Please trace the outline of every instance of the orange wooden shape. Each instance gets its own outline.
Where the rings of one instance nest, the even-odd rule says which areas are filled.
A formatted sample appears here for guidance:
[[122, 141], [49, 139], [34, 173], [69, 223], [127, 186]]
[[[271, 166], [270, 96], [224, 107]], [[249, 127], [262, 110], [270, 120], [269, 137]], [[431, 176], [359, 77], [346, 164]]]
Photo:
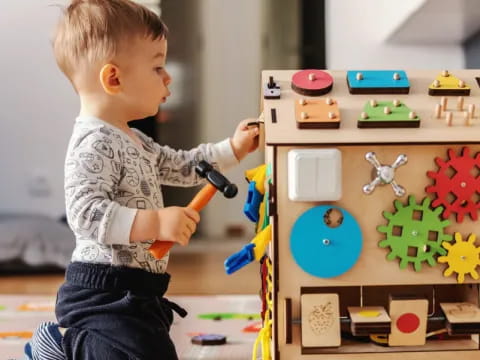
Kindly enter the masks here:
[[0, 339], [11, 338], [17, 338], [30, 339], [33, 335], [34, 334], [30, 331], [17, 331], [15, 332], [0, 332]]
[[[305, 99], [305, 103], [301, 104], [299, 100], [295, 100], [295, 115], [297, 123], [297, 127], [302, 128], [339, 128], [341, 119], [338, 104], [335, 100], [331, 99], [331, 104], [327, 104], [326, 97], [318, 100], [309, 99]], [[329, 112], [333, 113], [336, 116], [333, 118], [329, 118]], [[308, 117], [303, 119], [301, 113], [306, 113]]]

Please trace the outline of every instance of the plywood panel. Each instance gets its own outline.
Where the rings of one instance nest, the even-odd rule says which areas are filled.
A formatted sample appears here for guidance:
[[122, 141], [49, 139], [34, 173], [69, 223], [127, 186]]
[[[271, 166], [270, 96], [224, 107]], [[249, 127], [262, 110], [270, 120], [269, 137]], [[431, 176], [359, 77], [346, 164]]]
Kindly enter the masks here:
[[[325, 97], [333, 97], [338, 103], [342, 122], [339, 129], [296, 129], [294, 100], [304, 97], [291, 90], [291, 76], [297, 71], [289, 70], [265, 70], [262, 74], [262, 83], [266, 83], [272, 74], [282, 90], [281, 100], [265, 100], [264, 104], [266, 131], [266, 142], [270, 144], [315, 143], [369, 143], [378, 142], [387, 143], [410, 142], [461, 142], [478, 141], [477, 133], [480, 128], [480, 120], [477, 113], [470, 130], [464, 126], [463, 114], [456, 110], [456, 96], [449, 96], [447, 110], [454, 112], [453, 126], [448, 127], [443, 119], [436, 119], [434, 113], [435, 105], [440, 102], [440, 96], [428, 96], [428, 87], [438, 75], [439, 70], [421, 71], [407, 71], [411, 86], [409, 94], [357, 95], [349, 94], [346, 79], [346, 71], [333, 70], [328, 72], [334, 77], [334, 83], [332, 91], [322, 97], [312, 97], [318, 99]], [[373, 98], [379, 100], [389, 100], [398, 99], [404, 103], [421, 118], [420, 129], [357, 129], [357, 120], [366, 102]], [[465, 108], [470, 104], [480, 104], [480, 90], [474, 78], [479, 75], [477, 70], [452, 70], [451, 73], [465, 81], [472, 88], [470, 96], [465, 97]], [[276, 108], [277, 122], [273, 124], [270, 117], [270, 108]]]
[[[465, 126], [463, 114], [457, 107], [457, 97], [448, 97], [447, 110], [453, 112], [453, 126], [447, 126], [443, 113], [440, 119], [435, 118], [435, 105], [440, 103], [441, 97], [428, 96], [428, 87], [440, 71], [407, 71], [411, 85], [410, 94], [383, 95], [349, 95], [346, 81], [346, 71], [329, 71], [335, 82], [331, 92], [319, 97], [306, 97], [291, 91], [290, 78], [297, 70], [287, 71], [264, 71], [261, 78], [264, 84], [272, 74], [282, 89], [280, 100], [264, 100], [265, 140], [270, 153], [266, 160], [274, 166], [275, 199], [274, 236], [270, 249], [273, 259], [275, 286], [274, 302], [276, 311], [275, 316], [273, 344], [281, 359], [302, 359], [304, 354], [326, 354], [320, 357], [330, 360], [399, 359], [405, 360], [422, 359], [450, 360], [459, 349], [464, 360], [476, 359], [479, 353], [478, 337], [447, 341], [427, 341], [426, 345], [415, 347], [382, 347], [343, 340], [339, 348], [302, 347], [300, 288], [334, 288], [351, 286], [368, 290], [369, 294], [375, 293], [375, 286], [448, 285], [457, 284], [455, 276], [445, 277], [441, 274], [447, 265], [441, 263], [434, 267], [424, 264], [417, 273], [411, 264], [404, 270], [399, 270], [399, 260], [387, 261], [388, 249], [380, 249], [378, 243], [386, 236], [377, 231], [377, 226], [388, 224], [381, 212], [395, 213], [393, 202], [397, 199], [390, 185], [378, 187], [369, 196], [362, 193], [362, 187], [372, 180], [372, 165], [364, 159], [367, 152], [375, 152], [381, 164], [392, 165], [400, 154], [408, 156], [408, 162], [395, 171], [395, 181], [406, 189], [406, 196], [399, 198], [405, 205], [408, 195], [415, 195], [418, 204], [426, 196], [425, 187], [434, 183], [425, 173], [437, 170], [436, 157], [447, 159], [447, 149], [452, 148], [458, 155], [463, 146], [469, 146], [472, 155], [480, 151], [480, 120], [478, 108], [470, 126]], [[343, 208], [354, 216], [362, 229], [363, 242], [361, 254], [355, 265], [342, 275], [326, 279], [307, 274], [294, 260], [290, 251], [290, 233], [295, 222], [301, 214], [313, 207], [329, 204]], [[301, 202], [288, 200], [287, 154], [290, 149], [336, 148], [342, 152], [342, 196], [339, 201], [325, 202]], [[398, 98], [422, 119], [418, 129], [358, 129], [357, 122], [365, 103], [372, 98], [378, 101], [391, 101]], [[338, 101], [342, 121], [339, 129], [297, 129], [295, 115], [295, 100], [302, 98], [324, 101], [328, 96]], [[480, 90], [474, 79], [477, 74], [475, 70], [451, 70], [452, 74], [464, 80], [472, 88], [470, 96], [464, 98], [464, 110], [471, 104], [480, 104]], [[461, 224], [455, 222], [454, 216], [450, 216], [451, 224], [444, 229], [449, 235], [458, 230], [465, 236], [472, 232], [480, 234], [480, 223], [472, 220], [467, 216]], [[461, 288], [450, 301], [478, 301], [478, 286], [463, 293]], [[291, 299], [291, 321], [285, 322], [284, 306], [286, 298]], [[291, 344], [285, 344], [285, 323], [291, 324]], [[437, 312], [439, 305], [433, 302], [428, 310]], [[384, 301], [362, 305], [387, 306]], [[276, 122], [272, 123], [271, 110], [275, 108]], [[467, 276], [466, 283], [480, 283]], [[312, 230], [312, 236], [319, 236]]]
[[338, 294], [301, 294], [301, 316], [302, 338], [302, 346], [307, 347], [329, 347], [340, 346], [341, 341], [340, 334], [339, 301]]
[[425, 299], [411, 299], [407, 300], [397, 299], [392, 299], [390, 303], [389, 312], [392, 322], [391, 332], [389, 336], [389, 346], [407, 346], [424, 345], [426, 341], [427, 315], [428, 307], [428, 301]]
[[[388, 249], [379, 248], [378, 243], [385, 235], [377, 231], [377, 226], [387, 224], [387, 220], [382, 216], [383, 211], [394, 212], [393, 202], [398, 199], [404, 203], [408, 202], [405, 196], [400, 198], [396, 197], [390, 185], [379, 187], [369, 195], [362, 193], [362, 187], [371, 180], [372, 166], [363, 158], [367, 152], [374, 151], [383, 164], [392, 164], [400, 153], [406, 154], [409, 162], [396, 170], [395, 180], [405, 188], [407, 195], [415, 195], [418, 203], [426, 196], [425, 187], [434, 182], [425, 175], [428, 170], [436, 170], [435, 157], [445, 158], [448, 146], [440, 145], [414, 145], [410, 146], [390, 145], [367, 145], [351, 146], [335, 146], [342, 152], [342, 200], [330, 203], [345, 209], [356, 218], [362, 230], [363, 236], [363, 247], [359, 260], [346, 274], [330, 279], [317, 278], [306, 273], [296, 264], [290, 252], [290, 233], [293, 225], [300, 215], [312, 207], [326, 203], [314, 202], [296, 202], [287, 200], [287, 154], [290, 149], [305, 148], [301, 146], [282, 146], [277, 148], [277, 175], [278, 238], [279, 247], [278, 266], [282, 292], [287, 296], [297, 293], [298, 286], [337, 286], [360, 285], [439, 284], [456, 283], [456, 277], [443, 277], [444, 264], [437, 264], [434, 268], [424, 263], [420, 272], [415, 272], [410, 264], [407, 269], [400, 270], [398, 260], [387, 262]], [[451, 224], [444, 230], [452, 235], [455, 230], [465, 234], [472, 232], [480, 234], [480, 223], [473, 221], [467, 216], [461, 225], [456, 222], [454, 216], [450, 216]], [[466, 144], [474, 153], [480, 151], [480, 144]], [[458, 152], [463, 146], [450, 146]], [[479, 282], [467, 277], [466, 282]]]

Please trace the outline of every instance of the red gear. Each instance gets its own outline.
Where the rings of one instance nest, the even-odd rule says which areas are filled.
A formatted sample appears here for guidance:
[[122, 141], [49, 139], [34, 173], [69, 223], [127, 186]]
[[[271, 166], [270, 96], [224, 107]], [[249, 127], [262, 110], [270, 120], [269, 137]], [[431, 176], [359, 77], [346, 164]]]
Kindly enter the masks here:
[[[443, 206], [444, 210], [441, 216], [445, 219], [449, 217], [452, 213], [456, 214], [456, 221], [459, 223], [463, 222], [465, 214], [469, 214], [470, 218], [475, 221], [478, 219], [478, 210], [480, 207], [480, 153], [476, 153], [475, 157], [470, 157], [470, 149], [464, 146], [459, 157], [452, 148], [447, 151], [449, 159], [446, 161], [438, 157], [434, 159], [439, 168], [438, 171], [428, 171], [427, 176], [435, 181], [434, 185], [427, 186], [425, 190], [428, 193], [435, 193], [437, 198], [432, 201], [432, 207]], [[449, 177], [450, 167], [456, 172]]]

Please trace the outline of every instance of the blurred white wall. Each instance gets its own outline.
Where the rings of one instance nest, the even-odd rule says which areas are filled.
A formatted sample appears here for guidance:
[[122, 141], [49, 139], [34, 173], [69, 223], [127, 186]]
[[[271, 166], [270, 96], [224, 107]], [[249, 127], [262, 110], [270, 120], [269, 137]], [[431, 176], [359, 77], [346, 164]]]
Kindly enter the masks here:
[[[49, 41], [61, 9], [50, 4], [65, 4], [68, 0], [16, 0], [12, 1], [0, 1], [0, 42], [2, 46], [2, 55], [0, 59], [0, 132], [2, 136], [0, 143], [0, 211], [15, 212], [33, 212], [58, 217], [64, 213], [63, 171], [64, 156], [74, 120], [79, 108], [77, 97], [68, 81], [56, 67]], [[203, 65], [199, 70], [202, 74], [202, 115], [200, 141], [216, 141], [232, 135], [238, 121], [247, 117], [257, 117], [259, 110], [261, 58], [261, 24], [262, 4], [256, 0], [237, 1], [233, 0], [202, 0], [202, 34], [203, 50], [198, 54]], [[207, 224], [206, 235], [223, 235], [226, 225], [243, 224], [253, 229], [242, 213], [247, 187], [243, 174], [244, 170], [256, 166], [263, 161], [262, 154], [258, 153], [250, 157], [238, 168], [228, 173], [228, 177], [239, 185], [240, 191], [236, 199], [228, 200], [217, 197], [205, 211], [202, 217]], [[140, 1], [152, 5], [153, 1]]]
[[50, 37], [59, 14], [61, 10], [50, 4], [63, 4], [63, 0], [17, 0], [0, 2], [0, 42], [1, 46], [0, 67], [0, 170], [0, 211], [29, 212], [41, 213], [57, 217], [64, 214], [63, 174], [63, 165], [66, 148], [78, 107], [77, 99], [70, 84], [56, 66], [50, 46]]
[[[415, 11], [423, 4], [425, 0], [408, 0], [396, 1], [374, 0], [326, 0], [326, 45], [327, 67], [331, 69], [425, 69], [459, 69], [464, 67], [465, 59], [461, 44], [443, 45], [402, 45], [390, 43], [388, 39], [392, 33], [399, 26]], [[425, 22], [425, 28], [430, 26]]]

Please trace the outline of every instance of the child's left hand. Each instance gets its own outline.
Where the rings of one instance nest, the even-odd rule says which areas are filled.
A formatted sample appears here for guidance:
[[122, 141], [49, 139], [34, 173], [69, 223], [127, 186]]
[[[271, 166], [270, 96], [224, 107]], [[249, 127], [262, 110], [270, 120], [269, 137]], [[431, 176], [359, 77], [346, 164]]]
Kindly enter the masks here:
[[[233, 136], [230, 140], [234, 153], [238, 161], [241, 161], [247, 154], [252, 152], [256, 150], [258, 146], [258, 138], [259, 132], [258, 119], [250, 118], [241, 121], [238, 125], [235, 131]], [[250, 123], [256, 123], [253, 125], [248, 126], [249, 122]]]

